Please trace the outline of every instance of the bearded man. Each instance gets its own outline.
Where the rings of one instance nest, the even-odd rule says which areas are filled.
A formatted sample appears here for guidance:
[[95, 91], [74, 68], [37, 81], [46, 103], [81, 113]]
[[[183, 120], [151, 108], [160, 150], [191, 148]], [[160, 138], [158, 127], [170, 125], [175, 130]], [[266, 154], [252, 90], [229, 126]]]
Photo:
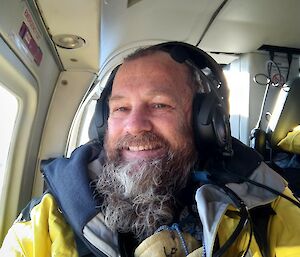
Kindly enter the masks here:
[[[297, 222], [300, 212], [299, 205], [283, 179], [263, 162], [258, 154], [235, 139], [231, 139], [225, 82], [220, 67], [204, 52], [188, 44], [176, 42], [170, 42], [139, 50], [125, 59], [122, 65], [114, 70], [97, 104], [95, 118], [100, 141], [89, 143], [75, 150], [70, 159], [60, 158], [46, 162], [42, 168], [49, 190], [41, 199], [28, 206], [8, 233], [1, 251], [9, 254], [4, 256], [158, 256], [270, 256], [275, 257], [300, 256], [300, 227]], [[210, 68], [212, 77], [204, 73], [205, 68]]]

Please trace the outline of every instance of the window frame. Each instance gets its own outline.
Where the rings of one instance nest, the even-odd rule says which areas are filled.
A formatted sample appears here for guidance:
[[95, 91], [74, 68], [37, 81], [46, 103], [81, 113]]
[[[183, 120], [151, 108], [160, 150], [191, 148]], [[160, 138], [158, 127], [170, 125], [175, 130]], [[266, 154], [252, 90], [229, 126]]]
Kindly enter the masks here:
[[37, 109], [38, 89], [38, 82], [32, 73], [27, 69], [25, 65], [8, 45], [0, 34], [0, 61], [1, 65], [0, 70], [0, 76], [1, 84], [5, 86], [18, 100], [18, 109], [14, 129], [11, 140], [7, 161], [6, 169], [3, 180], [3, 187], [1, 188], [0, 201], [0, 244], [12, 223], [17, 216], [21, 195], [27, 194], [31, 196], [31, 187], [28, 185], [26, 192], [21, 191], [22, 185], [24, 182], [24, 176], [26, 176], [24, 168], [28, 157], [27, 154], [31, 135], [31, 131]]

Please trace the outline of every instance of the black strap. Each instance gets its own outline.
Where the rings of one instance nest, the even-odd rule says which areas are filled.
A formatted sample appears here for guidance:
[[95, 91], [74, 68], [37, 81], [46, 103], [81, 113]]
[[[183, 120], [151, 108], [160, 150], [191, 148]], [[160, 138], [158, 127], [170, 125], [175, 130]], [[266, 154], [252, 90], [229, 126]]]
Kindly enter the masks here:
[[253, 228], [254, 236], [263, 256], [264, 257], [269, 257], [270, 255], [268, 237], [267, 238], [268, 225], [270, 217], [276, 214], [272, 207], [271, 208], [271, 204], [266, 204], [268, 205], [259, 206], [255, 208], [254, 208], [249, 211], [252, 219]]
[[120, 255], [124, 257], [130, 257], [134, 256], [134, 252], [138, 245], [138, 241], [135, 239], [133, 234], [131, 233], [118, 233], [119, 237], [118, 239]]

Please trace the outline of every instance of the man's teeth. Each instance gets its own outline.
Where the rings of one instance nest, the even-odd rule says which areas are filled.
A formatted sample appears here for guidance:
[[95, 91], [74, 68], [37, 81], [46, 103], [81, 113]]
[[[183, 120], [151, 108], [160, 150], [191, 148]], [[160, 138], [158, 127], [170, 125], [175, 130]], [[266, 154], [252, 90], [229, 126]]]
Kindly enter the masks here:
[[127, 148], [131, 151], [142, 151], [151, 150], [155, 148], [151, 146], [130, 146]]

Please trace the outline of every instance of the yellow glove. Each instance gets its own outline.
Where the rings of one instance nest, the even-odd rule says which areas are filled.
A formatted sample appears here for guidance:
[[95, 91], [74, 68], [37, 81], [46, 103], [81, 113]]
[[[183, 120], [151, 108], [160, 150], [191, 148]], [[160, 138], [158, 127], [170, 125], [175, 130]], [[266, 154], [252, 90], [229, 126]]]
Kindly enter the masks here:
[[[177, 232], [172, 230], [163, 230], [149, 237], [142, 242], [136, 249], [134, 255], [136, 257], [179, 257], [186, 256], [185, 250], [182, 241], [179, 236]], [[183, 233], [181, 234], [184, 239], [187, 249], [190, 254], [188, 256], [192, 257], [196, 257], [201, 256], [202, 250], [198, 249], [201, 245], [194, 237], [187, 233]]]

